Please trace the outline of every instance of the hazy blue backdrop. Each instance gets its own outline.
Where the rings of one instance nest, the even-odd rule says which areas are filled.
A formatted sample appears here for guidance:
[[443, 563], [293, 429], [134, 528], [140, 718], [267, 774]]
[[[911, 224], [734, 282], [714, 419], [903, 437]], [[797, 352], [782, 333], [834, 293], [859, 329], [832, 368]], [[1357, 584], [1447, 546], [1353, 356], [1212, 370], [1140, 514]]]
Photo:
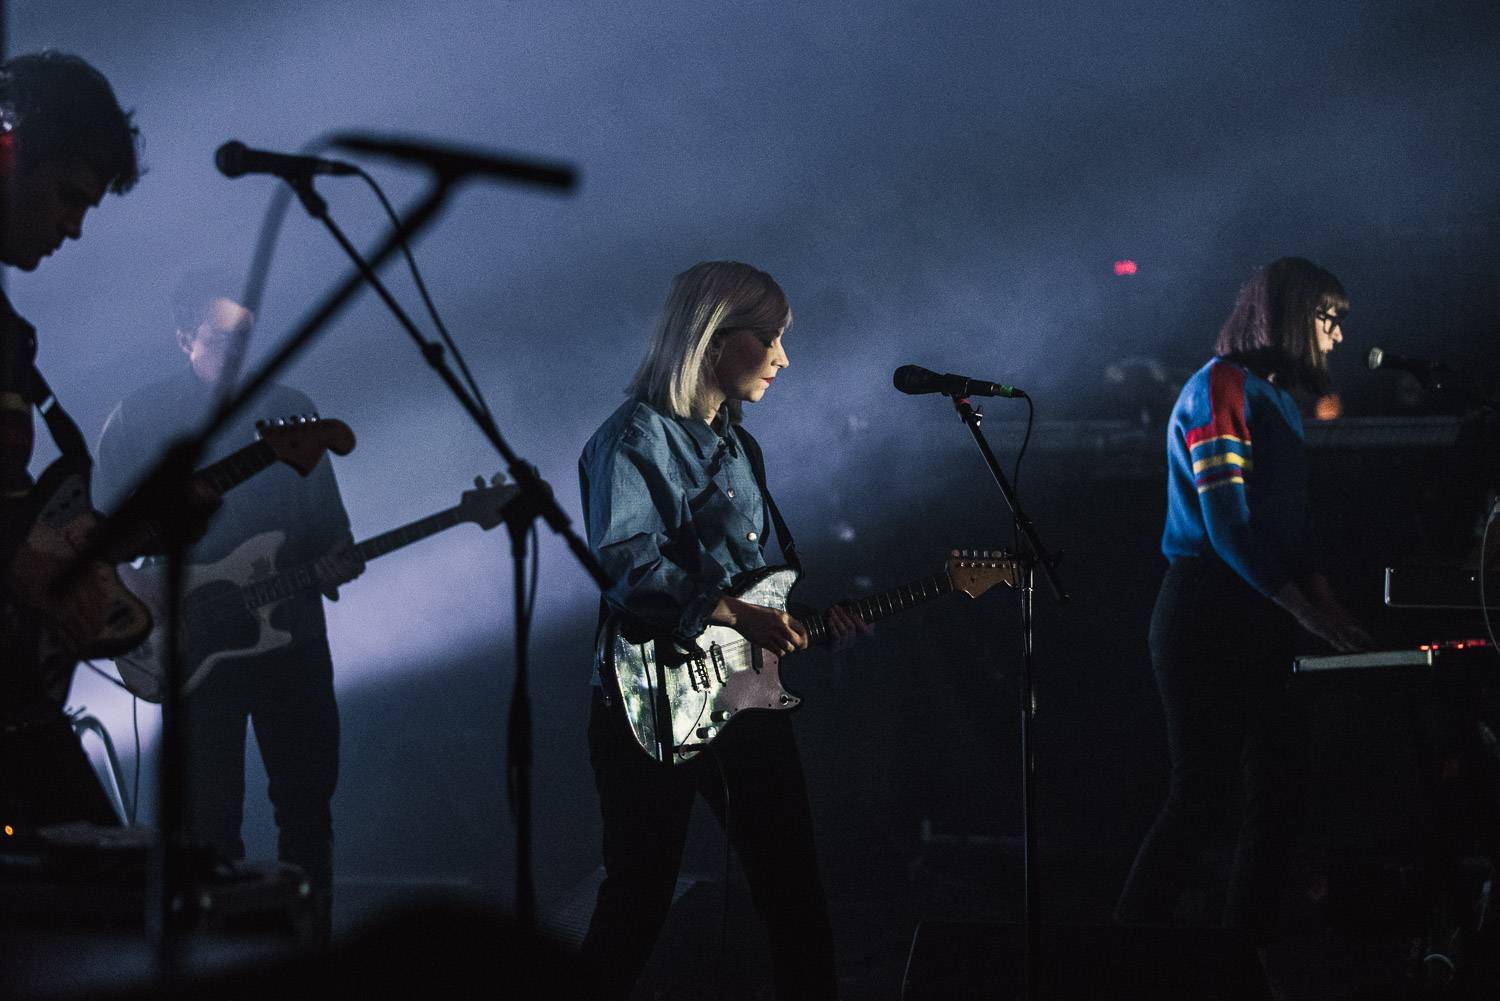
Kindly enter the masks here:
[[[909, 362], [1026, 386], [1042, 418], [1136, 421], [1204, 358], [1238, 283], [1253, 266], [1289, 252], [1313, 257], [1342, 275], [1355, 304], [1334, 368], [1352, 414], [1395, 412], [1394, 377], [1361, 367], [1370, 344], [1481, 366], [1493, 360], [1500, 301], [1495, 234], [1500, 75], [1494, 2], [1109, 2], [543, 2], [20, 0], [8, 4], [11, 52], [55, 47], [83, 54], [106, 73], [142, 128], [148, 172], [137, 189], [90, 214], [84, 239], [7, 287], [42, 333], [41, 363], [91, 436], [119, 397], [180, 363], [166, 297], [184, 269], [219, 262], [243, 269], [275, 180], [221, 177], [211, 154], [226, 139], [289, 152], [331, 130], [398, 133], [571, 162], [583, 180], [572, 198], [495, 185], [466, 186], [416, 248], [430, 286], [514, 448], [541, 468], [576, 518], [576, 455], [593, 427], [616, 405], [671, 275], [705, 257], [749, 260], [780, 278], [794, 305], [789, 371], [747, 419], [767, 446], [778, 498], [815, 558], [811, 590], [825, 597], [928, 573], [949, 545], [1004, 543], [1005, 532], [952, 539], [953, 525], [999, 526], [998, 508], [941, 399], [900, 397], [889, 386], [894, 367]], [[448, 881], [506, 894], [511, 834], [500, 767], [509, 676], [511, 587], [505, 538], [465, 526], [371, 566], [329, 611], [345, 724], [343, 782], [337, 803], [340, 880], [350, 889]], [[284, 377], [358, 430], [360, 447], [335, 465], [357, 536], [364, 537], [454, 503], [463, 486], [499, 463], [373, 296], [365, 293]], [[554, 901], [597, 864], [597, 836], [582, 731], [595, 598], [585, 577], [544, 531], [536, 643], [542, 892]], [[255, 337], [257, 354], [274, 347], [348, 265], [319, 226], [296, 211], [287, 220]], [[352, 179], [319, 181], [337, 219], [366, 246], [385, 225], [368, 190]], [[85, 677], [73, 697], [104, 718], [128, 753], [132, 710], [125, 696]], [[1105, 378], [1107, 365], [1155, 358], [1166, 381], [1137, 393]], [[365, 160], [399, 203], [422, 189], [421, 171]], [[251, 853], [272, 853], [263, 796], [252, 786]], [[1093, 517], [1086, 507], [1033, 512], [1056, 535]], [[1118, 645], [1151, 705], [1134, 634]], [[1065, 465], [1036, 485], [1059, 491], [1081, 472]], [[960, 460], [972, 491], [938, 489]], [[1141, 756], [1157, 755], [1157, 725], [1146, 715]], [[390, 266], [391, 285], [415, 311], [411, 282]], [[1147, 520], [1134, 547], [1148, 560], [1157, 527]], [[991, 432], [1009, 455], [1016, 426], [1000, 421]], [[1108, 482], [1087, 489], [1111, 520]], [[1015, 801], [981, 789], [1005, 818]], [[1118, 259], [1138, 262], [1134, 277], [1113, 274]]]

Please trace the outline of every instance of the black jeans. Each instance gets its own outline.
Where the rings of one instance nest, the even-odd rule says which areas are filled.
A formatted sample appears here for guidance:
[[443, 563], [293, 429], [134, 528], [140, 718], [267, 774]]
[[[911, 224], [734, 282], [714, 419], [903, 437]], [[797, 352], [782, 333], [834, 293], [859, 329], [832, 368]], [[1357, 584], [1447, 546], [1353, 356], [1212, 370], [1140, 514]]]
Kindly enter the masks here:
[[[722, 733], [709, 751], [682, 765], [662, 765], [638, 747], [619, 708], [606, 706], [597, 687], [588, 730], [603, 823], [603, 851], [606, 874], [583, 946], [583, 955], [597, 975], [597, 999], [626, 999], [642, 972], [670, 908], [695, 795], [702, 794], [723, 825], [725, 821], [724, 781], [729, 787], [728, 836], [743, 866], [756, 913], [766, 928], [770, 943], [772, 975], [778, 1000], [836, 998], [832, 931], [814, 848], [812, 822], [803, 773], [789, 718], [780, 712], [746, 712]], [[706, 931], [703, 949], [718, 948]]]
[[253, 725], [269, 782], [268, 790], [278, 831], [278, 858], [302, 868], [313, 890], [318, 934], [326, 938], [331, 918], [332, 851], [333, 841], [331, 802], [337, 782], [339, 759], [339, 720], [334, 694], [331, 662], [325, 640], [300, 644], [293, 655], [279, 650], [254, 658], [228, 660], [214, 667], [202, 684], [184, 702], [189, 833], [235, 859], [245, 855], [241, 832], [245, 786], [246, 725]]
[[1151, 621], [1150, 642], [1153, 666], [1166, 720], [1172, 774], [1167, 799], [1140, 848], [1115, 911], [1118, 921], [1162, 924], [1170, 920], [1193, 861], [1214, 835], [1217, 823], [1235, 796], [1237, 771], [1243, 780], [1244, 806], [1222, 923], [1263, 942], [1273, 930], [1301, 808], [1305, 749], [1301, 720], [1287, 691], [1297, 626], [1288, 614], [1252, 589], [1217, 557], [1174, 559], [1163, 581]]

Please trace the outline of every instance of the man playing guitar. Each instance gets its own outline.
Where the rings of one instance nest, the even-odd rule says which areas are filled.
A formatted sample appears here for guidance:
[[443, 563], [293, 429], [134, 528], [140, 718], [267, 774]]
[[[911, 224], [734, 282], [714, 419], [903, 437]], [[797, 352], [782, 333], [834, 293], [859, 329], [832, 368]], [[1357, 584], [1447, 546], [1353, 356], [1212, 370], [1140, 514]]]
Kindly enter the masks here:
[[[278, 857], [303, 869], [314, 890], [319, 934], [326, 938], [331, 922], [332, 842], [331, 800], [337, 780], [339, 725], [321, 596], [315, 591], [291, 595], [273, 610], [273, 622], [292, 636], [289, 644], [218, 667], [184, 697], [188, 833], [237, 859], [245, 854], [241, 838], [247, 720], [253, 724], [267, 774], [279, 834]], [[133, 392], [110, 413], [99, 441], [99, 497], [112, 499], [149, 468], [167, 441], [199, 424], [213, 405], [231, 359], [241, 355], [255, 317], [238, 302], [233, 275], [216, 268], [189, 272], [173, 296], [176, 340], [187, 362], [181, 371]], [[285, 465], [269, 469], [228, 494], [208, 531], [188, 555], [191, 565], [220, 559], [254, 536], [279, 531], [284, 542], [258, 574], [315, 561], [318, 588], [333, 599], [338, 585], [359, 576], [364, 565], [353, 549], [348, 520], [330, 462], [324, 459], [304, 478]], [[216, 459], [254, 439], [256, 418], [313, 412], [312, 400], [297, 390], [273, 384], [221, 432], [206, 459]], [[257, 625], [242, 607], [221, 603], [202, 613], [190, 599], [185, 606], [186, 630], [223, 649], [253, 646]]]
[[[123, 195], [138, 180], [137, 129], [120, 106], [107, 79], [78, 56], [50, 52], [18, 56], [0, 64], [0, 263], [31, 273], [67, 240], [81, 238], [83, 219], [108, 191]], [[74, 660], [40, 619], [8, 588], [9, 574], [0, 577], [0, 832], [0, 842], [20, 843], [40, 826], [70, 821], [115, 824], [117, 819], [63, 712]], [[76, 426], [34, 372], [38, 334], [0, 291], [0, 571], [7, 571], [24, 541], [34, 513], [34, 482], [29, 470], [34, 444], [33, 405], [42, 409], [50, 433], [64, 455], [87, 467], [88, 453]]]

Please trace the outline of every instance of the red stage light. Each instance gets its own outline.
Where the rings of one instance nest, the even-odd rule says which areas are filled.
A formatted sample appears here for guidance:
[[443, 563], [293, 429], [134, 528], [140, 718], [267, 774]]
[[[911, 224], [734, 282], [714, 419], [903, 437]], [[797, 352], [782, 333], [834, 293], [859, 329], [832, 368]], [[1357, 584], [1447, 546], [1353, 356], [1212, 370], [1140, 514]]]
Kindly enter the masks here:
[[1138, 268], [1136, 262], [1129, 259], [1122, 259], [1113, 262], [1113, 271], [1116, 276], [1121, 276], [1136, 275]]

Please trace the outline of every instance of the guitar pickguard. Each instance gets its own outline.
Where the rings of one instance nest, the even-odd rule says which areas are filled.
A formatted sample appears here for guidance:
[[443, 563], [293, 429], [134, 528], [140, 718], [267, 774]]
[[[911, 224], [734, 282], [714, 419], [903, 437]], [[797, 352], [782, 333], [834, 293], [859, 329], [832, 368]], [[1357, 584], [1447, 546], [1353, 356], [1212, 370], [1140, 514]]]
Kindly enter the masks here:
[[[227, 661], [256, 656], [291, 643], [292, 635], [271, 625], [275, 604], [248, 611], [239, 597], [240, 589], [274, 573], [279, 552], [287, 536], [280, 530], [257, 534], [218, 561], [190, 566], [184, 575], [187, 615], [182, 694], [187, 696], [203, 682], [214, 667]], [[160, 702], [164, 693], [166, 645], [166, 627], [159, 624], [141, 646], [114, 661], [131, 692], [148, 701]], [[128, 573], [126, 582], [150, 601], [157, 587], [156, 574]]]

